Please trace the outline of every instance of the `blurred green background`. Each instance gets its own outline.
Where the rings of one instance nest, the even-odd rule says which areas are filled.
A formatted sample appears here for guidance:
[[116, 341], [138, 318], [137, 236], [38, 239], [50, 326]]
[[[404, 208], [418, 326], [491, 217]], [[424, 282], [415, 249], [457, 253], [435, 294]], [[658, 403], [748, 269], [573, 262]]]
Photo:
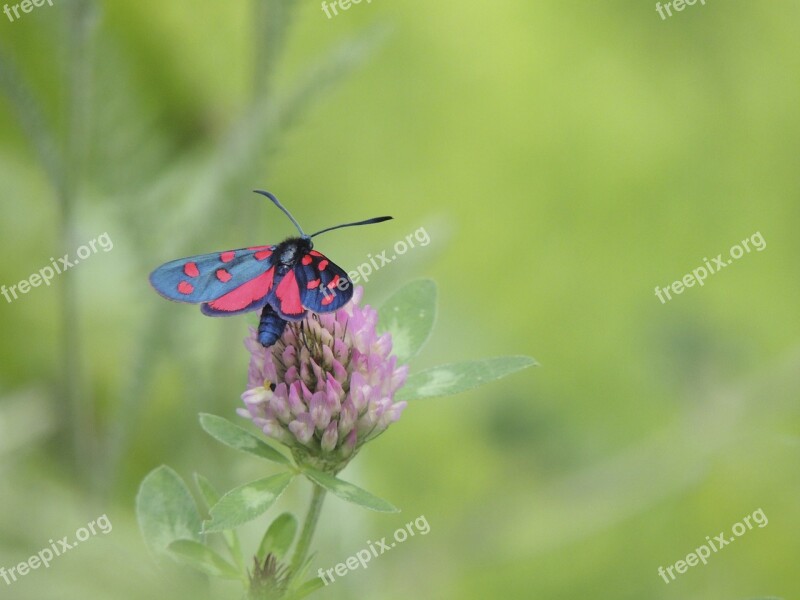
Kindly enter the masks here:
[[[388, 213], [394, 222], [326, 236], [318, 248], [349, 269], [424, 226], [432, 239], [381, 270], [365, 286], [366, 301], [377, 303], [412, 278], [433, 277], [440, 286], [439, 316], [433, 339], [411, 368], [500, 354], [532, 354], [542, 366], [457, 398], [412, 404], [398, 423], [346, 470], [345, 476], [403, 508], [400, 515], [372, 514], [330, 497], [317, 535], [315, 567], [327, 568], [422, 514], [432, 528], [312, 597], [460, 599], [509, 598], [717, 599], [800, 596], [798, 526], [800, 339], [798, 258], [800, 107], [800, 5], [788, 0], [696, 4], [662, 21], [652, 2], [372, 1], [327, 19], [318, 2], [265, 1], [193, 2], [55, 0], [12, 22], [0, 14], [0, 175], [2, 198], [0, 284], [12, 285], [106, 231], [115, 246], [9, 304], [0, 297], [0, 566], [11, 567], [105, 512], [115, 527], [10, 586], [0, 580], [0, 596], [18, 599], [236, 598], [237, 590], [171, 564], [151, 562], [134, 522], [136, 486], [150, 469], [167, 462], [187, 480], [198, 470], [223, 490], [264, 474], [263, 463], [222, 448], [199, 429], [197, 412], [233, 417], [246, 379], [247, 357], [241, 341], [254, 318], [206, 319], [195, 308], [166, 303], [149, 288], [146, 275], [161, 262], [184, 255], [275, 242], [292, 233], [291, 223], [250, 189], [275, 191], [307, 230]], [[668, 585], [656, 573], [760, 507], [770, 520]], [[653, 292], [759, 231], [768, 245], [662, 305]], [[277, 508], [305, 511], [309, 489], [295, 484]], [[249, 544], [256, 544], [266, 519], [242, 529]]]

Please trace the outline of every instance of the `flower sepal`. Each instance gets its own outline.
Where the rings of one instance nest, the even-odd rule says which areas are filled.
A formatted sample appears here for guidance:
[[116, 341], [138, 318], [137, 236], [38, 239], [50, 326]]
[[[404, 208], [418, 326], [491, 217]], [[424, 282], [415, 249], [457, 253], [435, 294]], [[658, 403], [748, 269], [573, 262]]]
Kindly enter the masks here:
[[301, 473], [305, 472], [309, 469], [313, 469], [334, 476], [341, 472], [349, 463], [356, 456], [357, 452], [353, 452], [350, 456], [346, 458], [332, 454], [326, 453], [315, 453], [311, 450], [300, 445], [296, 445], [291, 448], [292, 455]]

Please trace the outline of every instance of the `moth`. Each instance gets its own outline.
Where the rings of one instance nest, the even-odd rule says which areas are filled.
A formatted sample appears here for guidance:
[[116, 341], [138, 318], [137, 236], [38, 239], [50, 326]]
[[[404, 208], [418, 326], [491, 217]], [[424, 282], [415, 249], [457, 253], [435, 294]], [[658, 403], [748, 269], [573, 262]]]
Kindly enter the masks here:
[[272, 346], [281, 336], [288, 322], [302, 320], [308, 312], [322, 313], [335, 311], [349, 302], [353, 294], [353, 286], [344, 270], [314, 248], [312, 238], [335, 229], [378, 223], [393, 219], [389, 215], [327, 228], [310, 235], [305, 234], [297, 221], [271, 192], [254, 190], [272, 201], [291, 221], [300, 233], [300, 237], [291, 237], [277, 244], [251, 247], [199, 255], [170, 261], [156, 268], [149, 276], [150, 283], [158, 293], [169, 300], [200, 305], [204, 315], [216, 317], [236, 315], [261, 309], [257, 338], [264, 347]]

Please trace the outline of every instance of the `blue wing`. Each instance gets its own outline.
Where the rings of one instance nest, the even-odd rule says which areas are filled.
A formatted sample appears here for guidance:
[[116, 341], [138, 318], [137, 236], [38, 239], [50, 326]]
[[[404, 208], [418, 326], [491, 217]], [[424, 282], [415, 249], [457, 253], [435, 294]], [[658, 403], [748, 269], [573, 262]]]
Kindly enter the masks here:
[[272, 256], [274, 246], [257, 247], [207, 254], [175, 260], [162, 265], [151, 273], [150, 281], [155, 290], [164, 297], [174, 301], [192, 303], [203, 303], [202, 312], [212, 316], [237, 314], [260, 308], [267, 302], [270, 293], [280, 280], [275, 271]]
[[349, 302], [353, 295], [353, 286], [345, 271], [316, 250], [312, 250], [311, 252], [303, 256], [294, 269], [299, 287], [301, 300], [303, 307], [314, 312], [329, 312], [337, 310]]

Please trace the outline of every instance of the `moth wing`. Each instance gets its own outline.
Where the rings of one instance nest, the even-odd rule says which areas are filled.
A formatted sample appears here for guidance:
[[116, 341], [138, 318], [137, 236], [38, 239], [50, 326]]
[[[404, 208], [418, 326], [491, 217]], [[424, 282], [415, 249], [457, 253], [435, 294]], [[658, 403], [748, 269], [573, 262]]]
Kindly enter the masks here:
[[300, 290], [300, 296], [302, 304], [306, 309], [320, 313], [335, 311], [349, 302], [353, 295], [353, 286], [345, 271], [322, 254], [312, 249], [311, 252], [303, 256], [295, 267], [296, 277]]
[[272, 257], [274, 246], [261, 246], [250, 248], [212, 253], [179, 259], [166, 263], [153, 271], [150, 276], [150, 283], [161, 296], [174, 301], [189, 303], [201, 303], [203, 312], [212, 316], [237, 314], [263, 306], [276, 283], [275, 270]]

